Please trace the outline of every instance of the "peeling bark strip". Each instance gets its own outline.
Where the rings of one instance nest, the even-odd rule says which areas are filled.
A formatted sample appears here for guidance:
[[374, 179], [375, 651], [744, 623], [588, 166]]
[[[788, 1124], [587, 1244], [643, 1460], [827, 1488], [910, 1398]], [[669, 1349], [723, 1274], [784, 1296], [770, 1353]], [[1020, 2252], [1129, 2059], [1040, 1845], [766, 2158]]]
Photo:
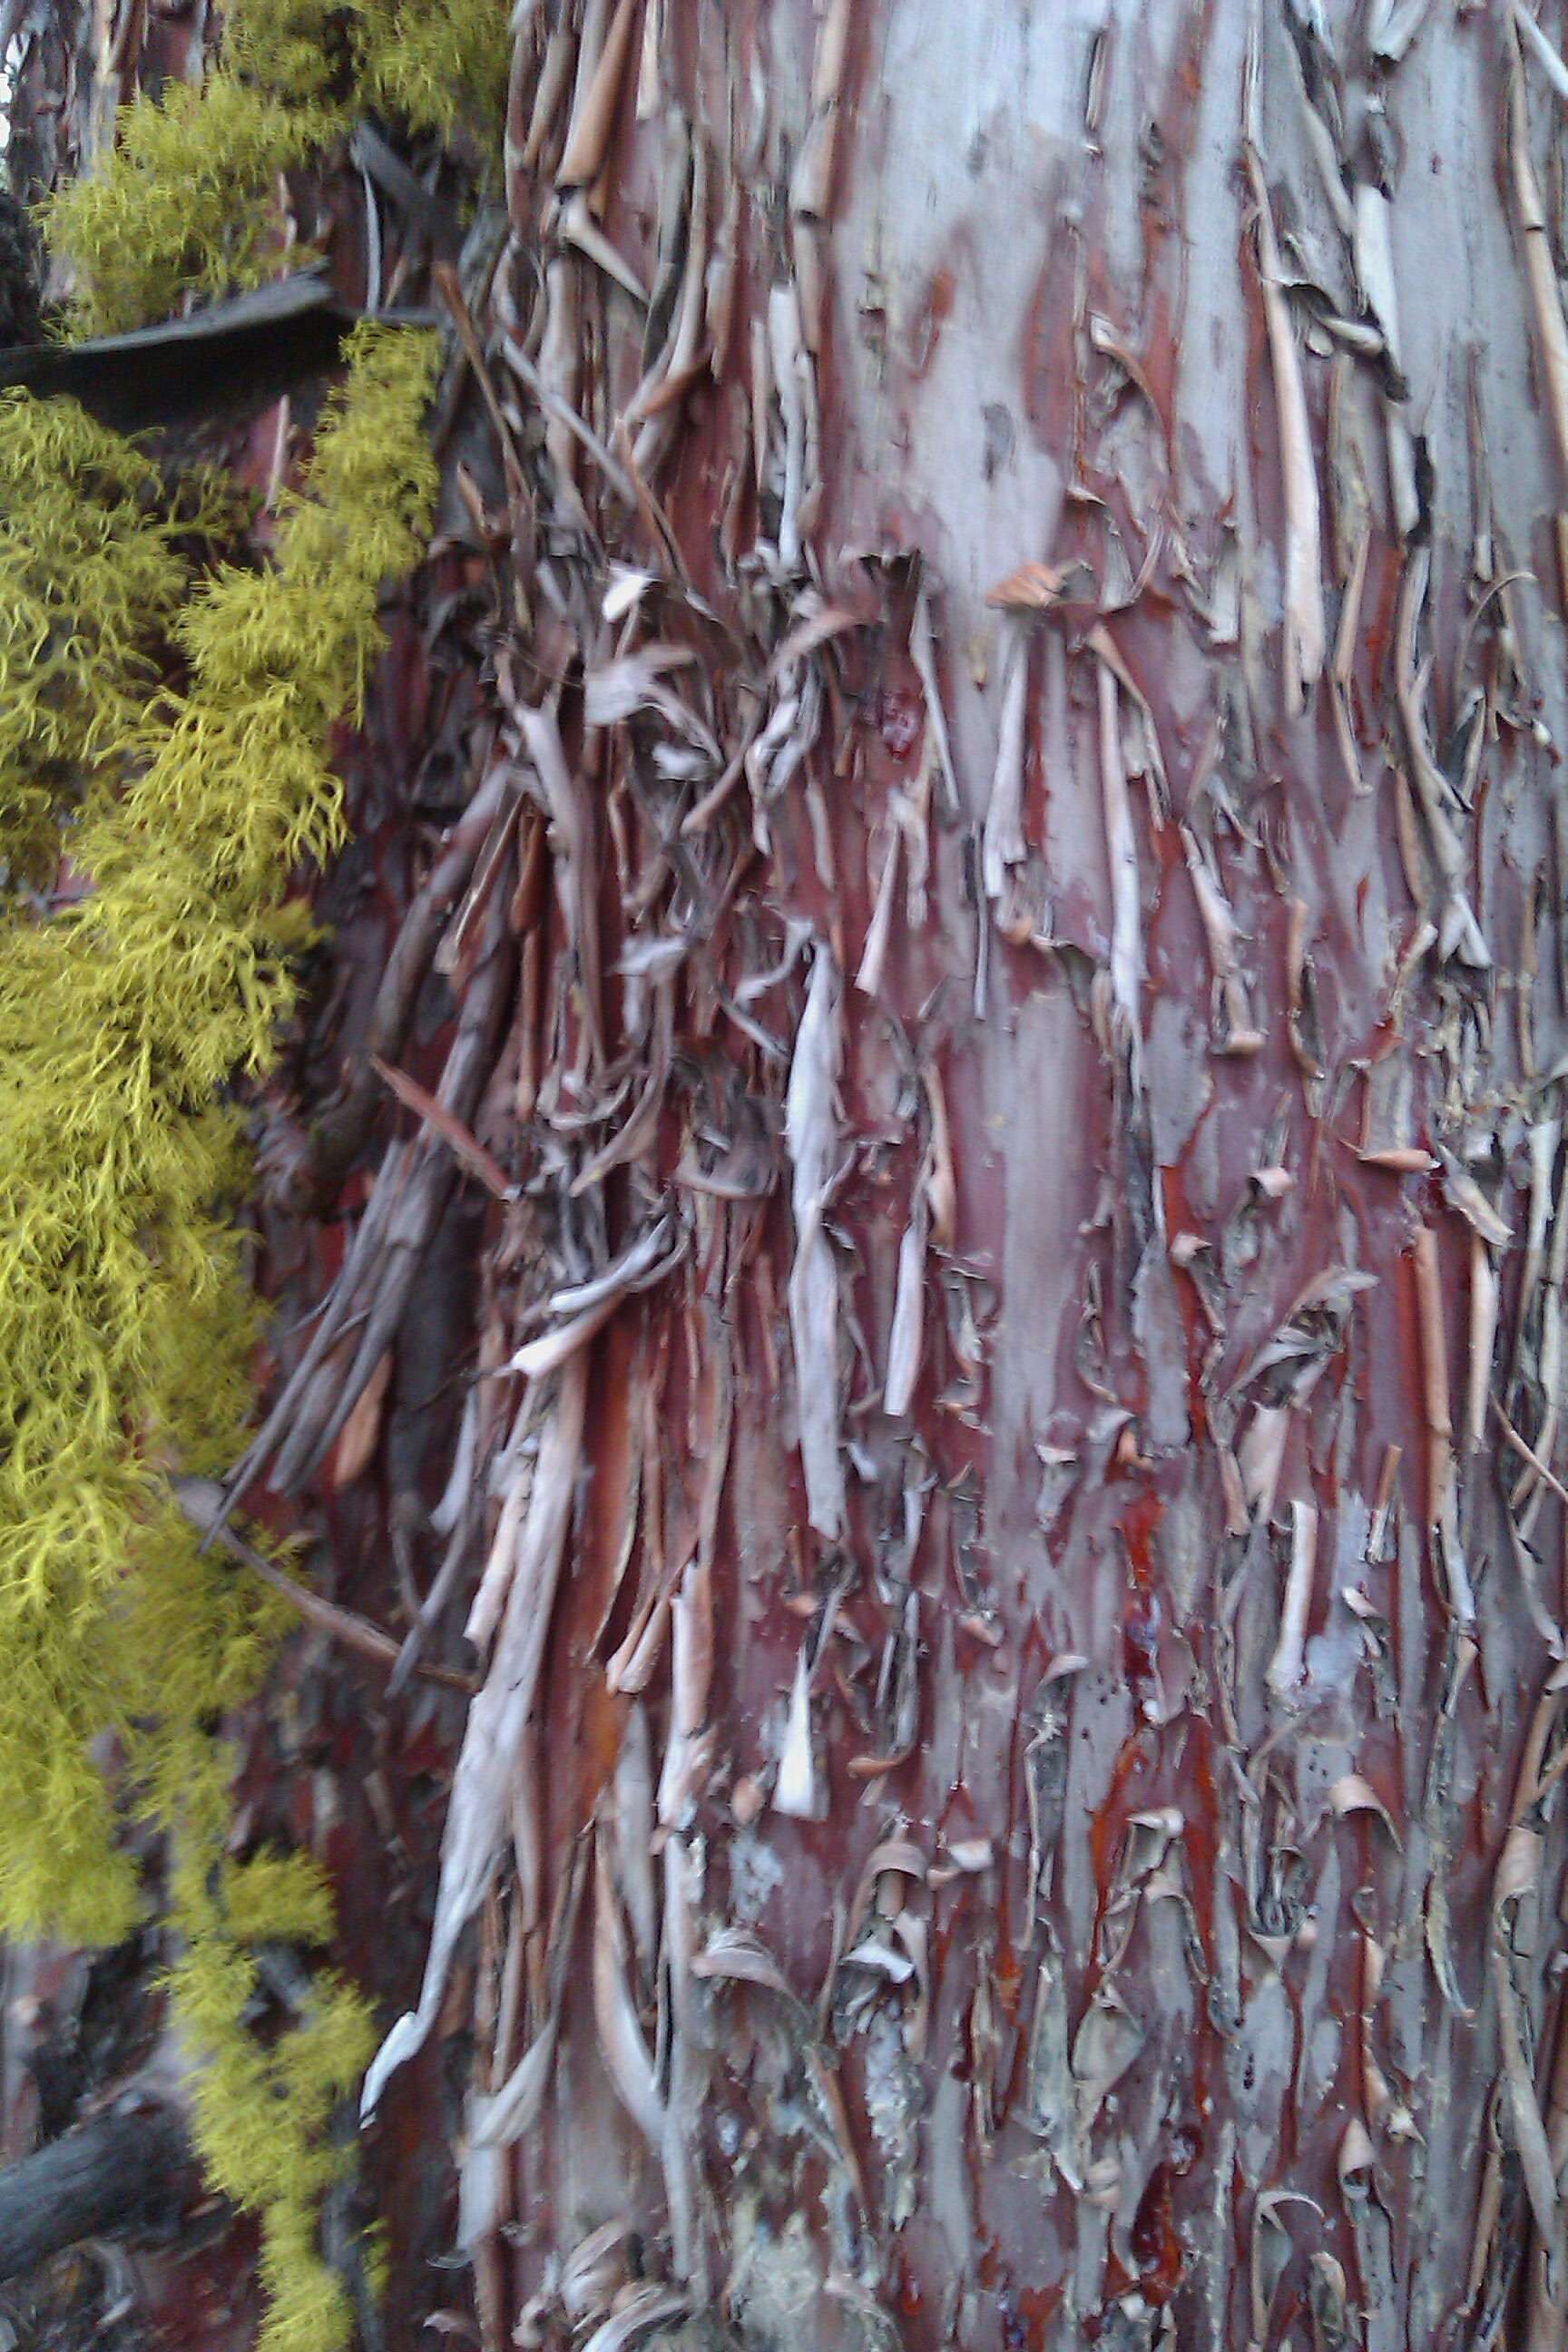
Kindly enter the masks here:
[[[1315, 459], [1300, 353], [1286, 296], [1284, 273], [1260, 158], [1249, 128], [1246, 147], [1247, 168], [1256, 204], [1259, 278], [1274, 376], [1287, 527], [1283, 632], [1286, 715], [1300, 716], [1321, 674], [1325, 652], [1325, 626], [1321, 580], [1320, 502]], [[1256, 106], [1258, 11], [1255, 1], [1249, 74]]]
[[838, 1065], [837, 982], [831, 955], [819, 947], [792, 1058], [785, 1109], [785, 1138], [793, 1167], [792, 1202], [796, 1240], [789, 1286], [790, 1320], [795, 1351], [800, 1442], [810, 1525], [827, 1539], [837, 1539], [843, 1528], [845, 1481], [839, 1434], [837, 1351], [838, 1276], [824, 1226], [837, 1141], [833, 1095]]
[[[574, 0], [516, 12], [504, 247], [488, 288], [467, 278], [466, 594], [483, 603], [485, 758], [374, 1024], [395, 1122], [328, 1301], [237, 1478], [299, 1486], [336, 1441], [368, 1477], [411, 1272], [461, 1185], [486, 1223], [479, 1353], [406, 1666], [458, 1594], [482, 1673], [458, 1755], [423, 1989], [371, 2068], [366, 2110], [413, 2095], [398, 2066], [467, 2005], [466, 1936], [479, 1922], [459, 2232], [479, 2274], [486, 2347], [659, 2347], [720, 2328], [746, 2352], [1406, 2347], [1563, 2344], [1568, 2004], [1557, 1956], [1568, 1864], [1564, 1714], [1568, 992], [1568, 677], [1553, 565], [1568, 502], [1557, 9], [1113, 1], [1091, 10], [818, 0]], [[436, 929], [459, 1024], [438, 1084], [403, 1067]]]
[[435, 2023], [459, 1937], [489, 1888], [509, 1830], [523, 1761], [523, 1738], [533, 1707], [569, 1525], [583, 1442], [587, 1385], [586, 1360], [579, 1350], [564, 1365], [537, 1465], [495, 1647], [485, 1683], [470, 1707], [453, 1786], [443, 1847], [435, 1920], [418, 2006], [395, 2024], [367, 2074], [362, 2095], [362, 2113], [372, 2113], [391, 2074], [418, 2052]]

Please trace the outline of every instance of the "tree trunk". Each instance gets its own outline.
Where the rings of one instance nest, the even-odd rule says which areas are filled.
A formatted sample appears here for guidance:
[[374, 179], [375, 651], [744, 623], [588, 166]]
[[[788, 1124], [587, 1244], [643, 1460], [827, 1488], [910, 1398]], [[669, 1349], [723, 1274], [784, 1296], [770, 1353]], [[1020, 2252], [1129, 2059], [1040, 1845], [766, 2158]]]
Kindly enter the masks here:
[[[1564, 1895], [1563, 1137], [1568, 347], [1561, 300], [1563, 16], [1421, 0], [1249, 11], [1244, 0], [552, 4], [519, 9], [500, 268], [469, 275], [468, 405], [450, 396], [440, 593], [484, 609], [470, 803], [413, 906], [374, 1012], [360, 989], [319, 1064], [372, 1045], [405, 1081], [374, 1186], [297, 1382], [242, 1469], [246, 1498], [385, 1478], [366, 1553], [437, 1567], [407, 1650], [481, 1665], [455, 1776], [425, 1982], [370, 2079], [383, 2144], [407, 2173], [437, 2136], [429, 2053], [478, 1947], [459, 2224], [488, 2342], [932, 2347], [1561, 2346], [1567, 2337], [1568, 2024], [1553, 1924]], [[482, 1213], [477, 1370], [447, 1462], [426, 1445], [464, 1292], [457, 1188]], [[315, 1133], [351, 1152], [377, 1104], [363, 1054], [339, 1096]], [[406, 753], [410, 630], [368, 730]], [[435, 1045], [414, 1013], [433, 958], [458, 1019]], [[408, 864], [426, 804], [377, 775]], [[294, 1200], [325, 1181], [300, 1123]]]
[[[603, 154], [580, 74], [565, 166], [553, 117], [513, 176], [510, 298], [536, 364], [495, 362], [542, 436], [541, 503], [512, 540], [536, 629], [501, 674], [502, 747], [550, 822], [522, 817], [524, 978], [511, 1054], [482, 1130], [526, 1193], [489, 1285], [487, 1363], [534, 1374], [476, 1392], [496, 1524], [478, 1619], [493, 1660], [458, 1765], [425, 2013], [485, 1889], [501, 2021], [470, 2119], [463, 2223], [496, 2341], [530, 2295], [525, 2341], [621, 2310], [604, 2343], [716, 2315], [744, 2344], [1013, 2345], [1494, 2342], [1560, 2343], [1563, 2003], [1556, 1971], [1564, 1539], [1555, 1478], [1563, 1222], [1561, 512], [1566, 502], [1555, 94], [1501, 14], [1387, 1], [1314, 20], [1241, 6], [778, 6], [713, 16], [679, 4], [650, 11]], [[647, 317], [605, 277], [617, 257], [655, 291]], [[582, 510], [647, 588], [594, 557]], [[609, 1263], [623, 1306], [570, 1293]]]

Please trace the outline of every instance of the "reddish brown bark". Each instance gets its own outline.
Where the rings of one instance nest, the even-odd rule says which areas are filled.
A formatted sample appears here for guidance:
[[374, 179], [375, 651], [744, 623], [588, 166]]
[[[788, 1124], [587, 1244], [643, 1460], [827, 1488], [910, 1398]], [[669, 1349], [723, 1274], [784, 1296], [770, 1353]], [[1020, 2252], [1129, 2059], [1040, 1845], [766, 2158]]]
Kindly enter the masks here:
[[[486, 1687], [461, 1735], [421, 2023], [391, 2045], [369, 2146], [409, 2250], [441, 2229], [432, 2151], [453, 2132], [486, 2340], [609, 2345], [715, 2323], [746, 2344], [1416, 2344], [1561, 2341], [1548, 2251], [1560, 2232], [1563, 1538], [1557, 1454], [1563, 1270], [1561, 469], [1552, 411], [1557, 100], [1500, 15], [1394, 1], [1249, 28], [1240, 0], [1143, 10], [626, 5], [521, 12], [500, 265], [466, 297], [478, 337], [437, 559], [395, 635], [359, 777], [363, 846], [326, 891], [345, 910], [374, 860], [395, 911], [463, 844], [437, 971], [395, 1055], [371, 995], [396, 918], [365, 898], [298, 1059], [306, 1115], [271, 1138], [290, 1202], [321, 1179], [307, 1126], [358, 1140], [366, 1039], [410, 1079], [341, 1195], [342, 1255], [268, 1212], [279, 1286], [337, 1286], [306, 1335], [321, 1360], [245, 1470], [247, 1500], [328, 1493], [343, 1599], [386, 1614], [372, 1579], [400, 1546], [419, 1591], [451, 1560], [424, 1647], [455, 1664], [473, 1601]], [[408, 1936], [382, 1946], [382, 1840], [428, 1838], [455, 1715], [360, 1712], [322, 1700], [353, 1939], [401, 2006], [418, 1995]], [[440, 2111], [438, 2044], [473, 2021], [466, 2116]]]
[[[547, 2336], [563, 2312], [544, 2251], [616, 2223], [680, 2308], [722, 2307], [743, 2338], [895, 2330], [909, 2343], [1281, 2339], [1310, 2310], [1379, 2346], [1488, 2323], [1517, 2280], [1539, 2042], [1550, 2043], [1558, 1499], [1500, 1474], [1489, 1393], [1550, 1442], [1560, 1018], [1552, 775], [1561, 681], [1549, 519], [1563, 498], [1498, 142], [1509, 39], [1417, 10], [1334, 29], [1338, 47], [1270, 23], [1250, 100], [1242, 10], [1114, 15], [1102, 34], [996, 14], [776, 11], [732, 21], [721, 48], [679, 7], [645, 57], [640, 126], [627, 76], [586, 257], [549, 176], [565, 106], [512, 187], [513, 231], [557, 257], [521, 289], [502, 269], [523, 449], [544, 438], [521, 541], [561, 612], [501, 670], [501, 752], [547, 809], [555, 913], [526, 1037], [530, 1118], [492, 1089], [482, 1139], [526, 1197], [488, 1307], [490, 1361], [571, 1319], [544, 1302], [668, 1218], [685, 1255], [586, 1342], [584, 1487], [520, 1758], [540, 1859], [490, 1926], [521, 1943], [526, 1996], [491, 2083], [528, 2047], [540, 2069], [510, 2180], [471, 2158], [469, 2234], [498, 2326], [520, 2293]], [[661, 281], [647, 224], [689, 114], [707, 173], [696, 212], [733, 290], [711, 288], [689, 356], [658, 367], [691, 211], [665, 213], [668, 304], [651, 333], [607, 279]], [[596, 1823], [582, 1972], [551, 2007], [544, 1924], [568, 1856]], [[628, 619], [593, 617], [615, 579], [584, 550], [578, 501], [651, 582]], [[546, 1370], [531, 1392], [480, 1391], [488, 1445], [560, 1411]], [[455, 1814], [469, 1826], [501, 1780], [460, 1767]], [[560, 694], [559, 784], [526, 710]], [[637, 451], [647, 494], [629, 511], [616, 482]], [[574, 409], [605, 446], [593, 461], [563, 428]]]

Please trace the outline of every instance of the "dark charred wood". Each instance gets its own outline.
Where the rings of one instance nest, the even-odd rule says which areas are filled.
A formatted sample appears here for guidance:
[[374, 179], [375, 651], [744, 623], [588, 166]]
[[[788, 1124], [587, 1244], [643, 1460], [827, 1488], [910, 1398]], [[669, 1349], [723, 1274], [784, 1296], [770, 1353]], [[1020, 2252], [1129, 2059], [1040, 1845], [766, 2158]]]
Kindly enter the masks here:
[[362, 314], [339, 301], [325, 280], [303, 273], [179, 320], [71, 344], [35, 342], [0, 351], [0, 384], [24, 387], [40, 397], [68, 396], [76, 400], [101, 424], [126, 433], [256, 410], [338, 365], [344, 339]]
[[41, 330], [41, 265], [38, 238], [26, 207], [7, 191], [0, 190], [0, 344], [26, 344], [37, 341]]
[[104, 2116], [80, 2126], [0, 2173], [0, 2281], [15, 2280], [74, 2243], [89, 2237], [119, 2234], [154, 2224], [165, 2218], [190, 2158], [184, 2127], [170, 2108], [158, 2107]]

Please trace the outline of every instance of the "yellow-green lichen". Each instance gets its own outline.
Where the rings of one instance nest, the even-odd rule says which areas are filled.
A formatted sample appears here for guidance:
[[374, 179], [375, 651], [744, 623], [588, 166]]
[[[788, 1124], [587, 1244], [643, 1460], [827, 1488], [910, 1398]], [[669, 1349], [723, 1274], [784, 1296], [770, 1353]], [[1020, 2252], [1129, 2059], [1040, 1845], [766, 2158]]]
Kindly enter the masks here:
[[190, 533], [233, 529], [234, 503], [208, 482], [172, 500], [147, 455], [90, 422], [75, 405], [0, 394], [0, 887], [50, 880], [59, 854], [62, 824], [96, 785], [113, 779], [113, 762], [154, 681], [173, 619], [189, 591], [193, 563], [183, 544]]
[[264, 2217], [262, 2274], [268, 2309], [261, 2352], [320, 2352], [348, 2339], [351, 2312], [340, 2282], [320, 2257], [316, 2242], [318, 2206], [342, 2163], [324, 2129], [332, 2111], [357, 2084], [375, 2039], [363, 2002], [342, 1979], [319, 1970], [310, 1982], [304, 2011], [279, 2037], [265, 2043], [242, 2022], [261, 1985], [254, 1948], [264, 1940], [318, 1945], [331, 1934], [332, 1904], [319, 1873], [303, 1859], [259, 1856], [241, 1865], [216, 1861], [210, 1838], [197, 1838], [188, 1846], [175, 1883], [175, 1915], [187, 1940], [168, 1978], [177, 2013], [199, 2059], [193, 2089], [196, 2135], [210, 2179], [237, 2201]]
[[125, 331], [166, 315], [187, 289], [210, 294], [258, 284], [278, 268], [279, 241], [274, 196], [279, 174], [302, 163], [332, 132], [332, 116], [324, 107], [290, 105], [234, 74], [219, 71], [201, 84], [170, 83], [159, 99], [140, 95], [121, 110], [117, 144], [92, 172], [64, 184], [44, 207], [45, 232], [50, 247], [71, 268], [73, 329], [85, 336]]
[[71, 330], [79, 334], [121, 332], [166, 315], [187, 290], [211, 294], [259, 283], [281, 260], [275, 193], [279, 179], [344, 133], [367, 105], [398, 116], [415, 129], [448, 138], [466, 126], [487, 151], [498, 145], [510, 57], [509, 10], [500, 0], [237, 0], [227, 22], [221, 61], [199, 84], [172, 83], [159, 100], [139, 94], [121, 111], [116, 145], [93, 172], [61, 187], [43, 207], [47, 240], [73, 279]]
[[[174, 1841], [174, 1995], [186, 2034], [204, 2061], [195, 2091], [197, 2137], [217, 2182], [263, 2215], [274, 2352], [323, 2352], [344, 2339], [342, 2301], [313, 2245], [314, 2203], [333, 2166], [324, 2126], [364, 2060], [369, 2031], [357, 1996], [321, 1975], [304, 2019], [265, 2049], [247, 2026], [258, 1938], [322, 1939], [330, 1920], [323, 1889], [308, 1864], [226, 1862], [226, 1753], [211, 1727], [258, 1687], [278, 1628], [278, 1602], [216, 1554], [203, 1558], [166, 1481], [232, 1459], [246, 1410], [255, 1318], [242, 1243], [227, 1216], [246, 1175], [230, 1079], [268, 1066], [305, 919], [288, 895], [292, 869], [342, 839], [341, 793], [328, 754], [332, 721], [357, 711], [376, 646], [380, 584], [415, 559], [433, 500], [434, 467], [418, 426], [436, 364], [433, 339], [363, 327], [352, 341], [346, 387], [329, 403], [306, 488], [284, 505], [269, 564], [220, 566], [200, 580], [156, 568], [172, 548], [145, 516], [142, 461], [66, 411], [45, 429], [25, 400], [0, 405], [0, 473], [16, 477], [12, 572], [0, 534], [0, 609], [12, 577], [49, 602], [48, 550], [32, 546], [41, 592], [21, 552], [74, 494], [78, 537], [89, 552], [118, 531], [160, 587], [156, 623], [183, 667], [139, 693], [141, 646], [51, 669], [47, 720], [97, 777], [69, 835], [88, 894], [46, 919], [17, 898], [0, 917], [0, 1933], [107, 1940], [126, 1932], [142, 1903], [135, 1870], [116, 1839], [120, 1804], [130, 1801]], [[37, 735], [0, 725], [0, 803], [38, 774]], [[53, 472], [33, 505], [19, 452], [53, 447]], [[49, 656], [71, 623], [10, 639], [0, 610], [0, 643]]]
[[416, 128], [448, 136], [467, 126], [488, 146], [497, 142], [503, 115], [511, 47], [508, 9], [494, 0], [358, 0], [354, 12], [360, 84], [370, 101]]

